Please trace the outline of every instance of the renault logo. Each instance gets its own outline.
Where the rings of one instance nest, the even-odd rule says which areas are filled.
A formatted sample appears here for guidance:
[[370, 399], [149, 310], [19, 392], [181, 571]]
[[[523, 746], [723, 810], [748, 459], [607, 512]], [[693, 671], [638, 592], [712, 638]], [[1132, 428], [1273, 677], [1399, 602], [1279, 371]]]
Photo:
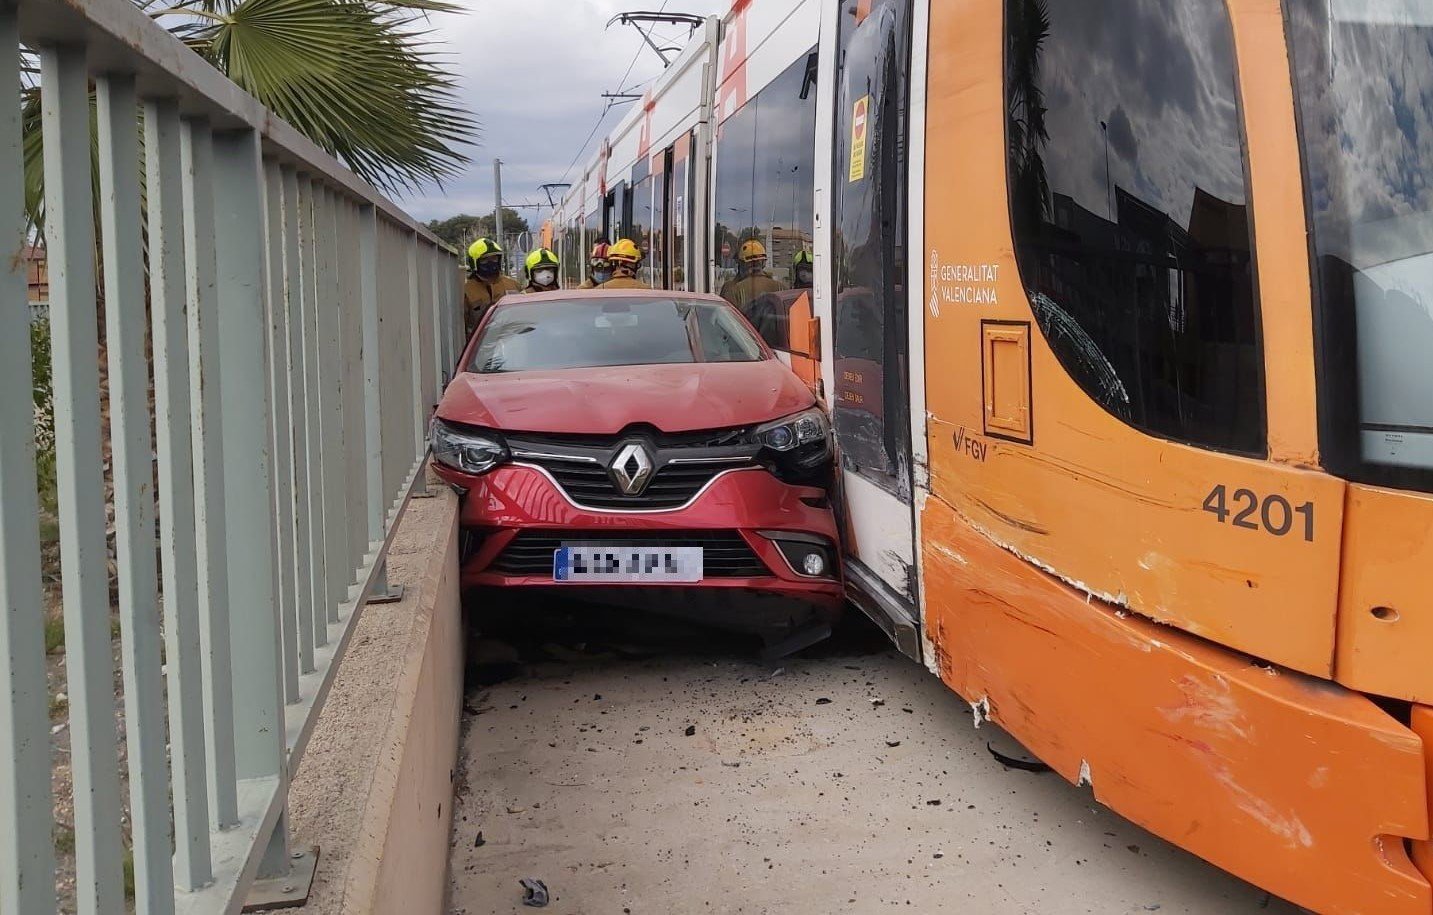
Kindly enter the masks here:
[[620, 491], [626, 495], [637, 495], [642, 492], [653, 474], [653, 464], [647, 450], [642, 444], [633, 442], [623, 446], [617, 453], [609, 467], [609, 472]]

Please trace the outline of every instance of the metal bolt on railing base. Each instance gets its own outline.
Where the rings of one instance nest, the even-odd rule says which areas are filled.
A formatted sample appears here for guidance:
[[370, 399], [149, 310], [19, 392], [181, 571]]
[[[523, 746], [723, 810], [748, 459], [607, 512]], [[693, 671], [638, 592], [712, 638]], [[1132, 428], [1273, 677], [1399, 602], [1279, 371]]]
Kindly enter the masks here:
[[312, 846], [306, 850], [295, 850], [290, 853], [288, 872], [274, 877], [254, 880], [242, 909], [244, 913], [302, 907], [307, 903], [316, 871], [320, 850], [318, 846]]
[[402, 600], [405, 590], [404, 585], [392, 585], [388, 580], [386, 561], [379, 568], [372, 592], [365, 603], [372, 604], [394, 603]]

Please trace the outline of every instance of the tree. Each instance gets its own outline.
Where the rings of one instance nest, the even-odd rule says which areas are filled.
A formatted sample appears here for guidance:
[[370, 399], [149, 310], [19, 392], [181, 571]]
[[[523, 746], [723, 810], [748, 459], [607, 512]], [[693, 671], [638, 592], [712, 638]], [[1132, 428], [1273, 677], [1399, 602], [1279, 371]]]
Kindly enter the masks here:
[[[478, 225], [482, 221], [480, 217], [469, 215], [459, 215], [443, 220], [432, 220], [426, 226], [439, 238], [450, 246], [459, 247], [479, 236]], [[492, 223], [489, 217], [486, 222]]]
[[[492, 213], [479, 216], [459, 215], [443, 220], [434, 220], [428, 223], [428, 228], [443, 241], [456, 247], [465, 247], [472, 241], [480, 237], [491, 237], [496, 233]], [[503, 207], [503, 230], [505, 235], [510, 236], [530, 231], [530, 226], [527, 220], [511, 208]]]

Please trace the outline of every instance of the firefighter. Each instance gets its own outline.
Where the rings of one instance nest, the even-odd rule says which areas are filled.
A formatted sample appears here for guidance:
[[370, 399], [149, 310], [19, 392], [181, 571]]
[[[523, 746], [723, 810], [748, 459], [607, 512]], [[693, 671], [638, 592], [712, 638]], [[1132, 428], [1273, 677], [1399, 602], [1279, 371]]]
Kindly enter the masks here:
[[637, 278], [636, 273], [642, 258], [641, 252], [632, 240], [623, 238], [611, 245], [607, 253], [613, 268], [613, 277], [597, 288], [604, 289], [651, 289], [650, 285]]
[[582, 289], [595, 289], [612, 278], [612, 266], [608, 256], [609, 245], [605, 242], [598, 242], [593, 248], [589, 260], [587, 279], [578, 287]]
[[749, 239], [742, 243], [739, 251], [740, 273], [723, 286], [720, 295], [734, 305], [743, 310], [755, 299], [764, 294], [784, 290], [785, 286], [766, 272], [767, 254], [765, 246], [758, 239]]
[[812, 289], [814, 274], [814, 265], [812, 252], [804, 249], [797, 252], [793, 257], [792, 270], [792, 289]]
[[560, 289], [558, 273], [559, 261], [556, 255], [548, 248], [540, 248], [531, 252], [526, 259], [525, 267], [528, 283], [521, 291], [525, 293], [533, 293], [555, 291]]
[[507, 294], [520, 291], [516, 281], [502, 273], [503, 250], [492, 238], [480, 238], [468, 248], [469, 275], [464, 288], [464, 309], [466, 330], [470, 336], [489, 307]]

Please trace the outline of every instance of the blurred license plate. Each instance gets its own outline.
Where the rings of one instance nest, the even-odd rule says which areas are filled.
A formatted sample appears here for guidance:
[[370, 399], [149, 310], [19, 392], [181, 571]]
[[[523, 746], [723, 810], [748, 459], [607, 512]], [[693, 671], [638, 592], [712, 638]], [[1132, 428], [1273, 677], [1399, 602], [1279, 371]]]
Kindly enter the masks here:
[[702, 581], [703, 576], [703, 551], [701, 547], [626, 546], [603, 545], [563, 546], [554, 552], [554, 581], [591, 583], [668, 582], [686, 583]]

